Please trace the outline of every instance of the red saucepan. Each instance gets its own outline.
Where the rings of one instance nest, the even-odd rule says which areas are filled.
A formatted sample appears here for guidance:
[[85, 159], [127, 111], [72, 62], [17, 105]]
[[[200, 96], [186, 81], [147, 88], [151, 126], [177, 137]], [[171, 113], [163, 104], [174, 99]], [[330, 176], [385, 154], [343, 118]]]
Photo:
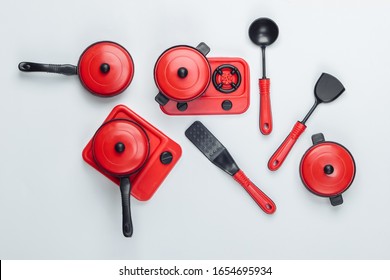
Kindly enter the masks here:
[[187, 102], [191, 101], [201, 96], [206, 90], [210, 84], [212, 72], [206, 56], [209, 53], [210, 49], [205, 43], [200, 43], [196, 48], [184, 45], [175, 46], [166, 50], [165, 52], [160, 55], [155, 65], [154, 72], [154, 79], [159, 91], [155, 99], [162, 107], [170, 100], [178, 102], [178, 108], [184, 109], [187, 106]]
[[302, 159], [300, 165], [300, 175], [303, 183], [309, 191], [319, 196], [329, 197], [330, 201], [334, 207], [343, 203], [342, 193], [346, 191], [352, 183], [355, 176], [356, 168], [354, 159], [350, 152], [343, 146], [335, 142], [325, 141], [324, 134], [320, 133], [312, 136], [313, 146], [307, 150]]
[[134, 72], [134, 66], [132, 58], [128, 51], [123, 47], [116, 43], [108, 41], [102, 41], [90, 45], [81, 55], [77, 66], [66, 64], [47, 64], [28, 62], [21, 62], [19, 65], [19, 70], [25, 72], [41, 72], [56, 73], [66, 75], [78, 75], [83, 86], [92, 93], [104, 97], [109, 97], [114, 96], [124, 91], [130, 84], [132, 80]]
[[131, 188], [129, 176], [139, 171], [145, 164], [149, 156], [150, 146], [148, 136], [143, 128], [137, 123], [127, 119], [113, 119], [103, 124], [96, 132], [92, 140], [92, 149], [93, 159], [100, 169], [109, 175], [114, 176], [120, 179], [120, 188], [122, 200], [123, 232], [124, 236], [131, 237], [133, 232], [133, 228], [130, 209], [130, 196]]

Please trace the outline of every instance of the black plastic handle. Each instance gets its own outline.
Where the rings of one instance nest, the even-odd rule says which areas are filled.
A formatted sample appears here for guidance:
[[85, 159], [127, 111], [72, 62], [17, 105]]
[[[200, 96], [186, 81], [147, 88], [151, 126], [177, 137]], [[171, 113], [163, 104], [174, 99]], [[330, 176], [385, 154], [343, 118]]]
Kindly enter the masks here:
[[199, 43], [197, 47], [195, 48], [205, 56], [210, 52], [210, 47], [206, 44], [204, 42], [200, 42], [202, 43]]
[[77, 75], [77, 67], [73, 65], [67, 64], [47, 64], [28, 62], [20, 62], [18, 66], [19, 70], [23, 72], [41, 72], [54, 73], [66, 75]]
[[341, 194], [331, 197], [329, 197], [330, 201], [332, 206], [337, 206], [343, 204], [343, 199]]
[[165, 95], [160, 92], [156, 95], [155, 100], [155, 101], [161, 105], [162, 106], [166, 105], [168, 103], [169, 99], [169, 98], [165, 96]]
[[130, 181], [128, 177], [124, 177], [120, 178], [120, 187], [122, 202], [122, 223], [123, 235], [126, 237], [131, 237], [133, 233], [133, 228], [131, 216], [130, 203], [130, 196], [131, 186]]

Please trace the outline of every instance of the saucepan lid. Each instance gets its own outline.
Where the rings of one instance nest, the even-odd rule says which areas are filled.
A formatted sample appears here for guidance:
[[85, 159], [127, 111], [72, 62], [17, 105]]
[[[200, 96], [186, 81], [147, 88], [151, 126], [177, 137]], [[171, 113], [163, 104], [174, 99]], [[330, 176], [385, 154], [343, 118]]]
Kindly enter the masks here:
[[92, 145], [92, 152], [94, 160], [98, 166], [108, 174], [118, 177], [127, 176], [136, 172], [141, 169], [147, 160], [150, 148], [149, 145], [149, 139], [143, 128], [135, 122], [125, 119], [114, 119], [105, 123], [98, 129], [93, 138]]
[[117, 43], [107, 41], [103, 41], [94, 44], [88, 47], [80, 57], [78, 65], [78, 74], [83, 85], [90, 91], [98, 95], [105, 96], [114, 96], [124, 91], [128, 87], [132, 80], [134, 73], [134, 65], [131, 57], [127, 50]]
[[353, 181], [355, 176], [356, 168], [354, 159], [351, 153], [343, 146], [335, 142], [325, 141], [322, 134], [317, 134], [312, 137], [314, 145], [305, 152], [300, 164], [300, 175], [303, 182], [307, 189], [319, 196], [334, 197], [339, 195], [349, 188]]
[[201, 48], [195, 48], [188, 46], [182, 45], [173, 47], [165, 51], [158, 59], [155, 65], [154, 72], [154, 76], [156, 84], [160, 92], [170, 99], [180, 102], [184, 102], [192, 100], [198, 97], [204, 93], [208, 87], [211, 80], [211, 69], [208, 61]]

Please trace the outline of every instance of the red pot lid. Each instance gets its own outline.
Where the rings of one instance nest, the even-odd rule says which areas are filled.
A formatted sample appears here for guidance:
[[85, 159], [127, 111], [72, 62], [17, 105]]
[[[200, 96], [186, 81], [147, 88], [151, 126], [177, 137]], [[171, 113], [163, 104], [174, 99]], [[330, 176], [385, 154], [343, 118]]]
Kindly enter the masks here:
[[349, 151], [339, 144], [326, 141], [312, 146], [304, 155], [301, 161], [300, 168], [300, 174], [303, 182], [310, 191], [318, 195], [323, 196], [330, 197], [338, 195], [345, 191], [352, 183], [355, 175], [355, 163], [353, 158]]
[[80, 57], [78, 65], [78, 72], [80, 80], [86, 89], [95, 94], [102, 96], [108, 97], [116, 95], [124, 91], [128, 87], [132, 80], [134, 72], [134, 65], [131, 57], [127, 50], [118, 44], [113, 42], [104, 41], [93, 44], [86, 49]]
[[176, 46], [167, 50], [160, 56], [155, 65], [154, 74], [156, 84], [161, 93], [165, 95], [169, 98], [176, 101], [183, 102], [190, 101], [198, 97], [204, 93], [210, 83], [211, 77], [211, 69], [208, 61], [204, 55], [195, 48], [187, 46]]
[[136, 123], [126, 119], [114, 119], [103, 124], [94, 135], [92, 142], [92, 152], [94, 160], [99, 167], [101, 168], [107, 173], [114, 176], [126, 176], [136, 172], [142, 168], [148, 157], [149, 153], [149, 140], [147, 135], [143, 128]]

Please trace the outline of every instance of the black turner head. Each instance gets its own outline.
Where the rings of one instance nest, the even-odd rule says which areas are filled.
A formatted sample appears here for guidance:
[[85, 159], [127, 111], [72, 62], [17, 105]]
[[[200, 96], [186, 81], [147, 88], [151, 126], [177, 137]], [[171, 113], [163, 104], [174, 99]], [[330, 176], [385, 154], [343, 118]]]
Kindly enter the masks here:
[[322, 73], [315, 86], [314, 92], [318, 103], [328, 103], [333, 101], [339, 97], [345, 90], [344, 86], [342, 84], [338, 79], [331, 75], [326, 73]]
[[231, 156], [227, 150], [217, 138], [199, 121], [195, 121], [185, 132], [186, 137], [208, 158], [211, 162], [232, 176], [239, 171], [238, 167]]

